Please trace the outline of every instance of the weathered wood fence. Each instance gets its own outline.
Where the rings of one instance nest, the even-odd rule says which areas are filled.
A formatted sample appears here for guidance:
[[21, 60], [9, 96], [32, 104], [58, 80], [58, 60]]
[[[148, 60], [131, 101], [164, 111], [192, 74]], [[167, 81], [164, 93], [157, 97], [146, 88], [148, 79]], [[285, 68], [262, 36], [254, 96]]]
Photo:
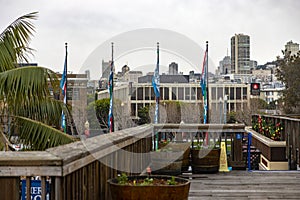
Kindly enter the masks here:
[[[282, 141], [286, 141], [286, 158], [288, 161], [290, 170], [295, 170], [297, 169], [297, 165], [299, 165], [300, 155], [299, 156], [300, 138], [300, 119], [282, 116], [281, 116], [260, 115], [264, 118], [268, 124], [272, 124], [275, 125], [279, 123], [283, 126], [283, 134], [281, 135], [281, 139]], [[252, 117], [252, 121], [257, 121], [257, 119], [259, 115], [253, 115]]]
[[242, 142], [243, 136], [245, 132], [245, 124], [159, 124], [154, 126], [154, 132], [159, 132], [159, 137], [163, 137], [163, 134], [167, 133], [171, 133], [175, 134], [176, 141], [180, 141], [185, 140], [184, 136], [192, 141], [199, 135], [204, 136], [204, 132], [205, 133], [216, 136], [215, 138], [219, 139], [221, 138], [226, 141], [226, 146], [230, 146], [229, 152], [227, 150], [228, 156], [228, 162], [230, 166], [234, 169], [242, 169], [246, 167], [246, 163], [243, 155], [242, 146]]
[[[102, 135], [70, 144], [49, 149], [45, 151], [19, 152], [0, 152], [0, 198], [5, 200], [14, 199], [20, 199], [20, 178], [26, 178], [26, 185], [28, 186], [32, 178], [40, 175], [42, 184], [42, 199], [46, 199], [45, 189], [46, 181], [50, 181], [51, 199], [61, 200], [90, 199], [109, 199], [109, 194], [106, 181], [110, 178], [116, 177], [119, 170], [127, 172], [129, 174], [140, 174], [149, 164], [149, 157], [146, 153], [152, 150], [152, 136], [153, 129], [151, 125], [146, 125], [128, 129], [109, 134]], [[27, 187], [27, 194], [30, 194], [30, 187]], [[30, 199], [30, 195], [27, 195], [27, 199]]]
[[[202, 125], [204, 124], [165, 125], [160, 124], [158, 125], [146, 125], [127, 129], [108, 134], [98, 136], [70, 144], [48, 149], [44, 151], [14, 152], [0, 152], [0, 199], [11, 200], [9, 199], [20, 200], [20, 180], [25, 178], [27, 186], [29, 186], [32, 179], [37, 176], [41, 177], [41, 199], [46, 199], [46, 183], [50, 185], [50, 199], [63, 200], [90, 199], [110, 199], [107, 180], [113, 177], [116, 177], [118, 173], [125, 172], [129, 174], [140, 174], [150, 165], [150, 157], [149, 153], [152, 149], [154, 132], [158, 132], [171, 131], [179, 133], [188, 132], [192, 134], [198, 132], [214, 132], [219, 134], [226, 133], [231, 135], [233, 148], [231, 163], [241, 164], [243, 161], [241, 149], [241, 138], [236, 137], [237, 133], [244, 134], [244, 124], [216, 125], [212, 124]], [[27, 194], [31, 193], [30, 187], [27, 187]], [[27, 195], [27, 199], [30, 199], [30, 195]]]

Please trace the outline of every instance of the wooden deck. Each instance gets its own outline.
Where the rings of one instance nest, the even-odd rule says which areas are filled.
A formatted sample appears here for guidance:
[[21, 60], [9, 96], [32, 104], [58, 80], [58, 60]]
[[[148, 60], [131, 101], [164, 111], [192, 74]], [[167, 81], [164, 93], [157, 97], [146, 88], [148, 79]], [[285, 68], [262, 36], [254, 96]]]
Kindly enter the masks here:
[[191, 186], [189, 196], [189, 200], [208, 199], [256, 199], [300, 199], [300, 171], [254, 171], [250, 172], [244, 171], [232, 171], [227, 173], [207, 174], [184, 174], [181, 176], [191, 180]]

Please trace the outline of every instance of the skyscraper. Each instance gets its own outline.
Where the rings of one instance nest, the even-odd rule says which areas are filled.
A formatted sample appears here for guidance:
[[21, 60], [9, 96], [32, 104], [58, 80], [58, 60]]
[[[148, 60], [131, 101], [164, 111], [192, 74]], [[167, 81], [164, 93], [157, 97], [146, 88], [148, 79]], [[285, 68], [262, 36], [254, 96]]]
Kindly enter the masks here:
[[105, 78], [108, 79], [110, 71], [110, 69], [111, 61], [105, 62], [103, 59], [102, 61], [102, 74], [101, 78]]
[[178, 64], [174, 62], [173, 61], [170, 65], [169, 63], [169, 75], [178, 75]]
[[299, 51], [299, 44], [295, 43], [291, 40], [292, 41], [287, 42], [287, 44], [285, 46], [285, 52], [291, 56], [296, 55]]
[[231, 73], [236, 74], [251, 74], [250, 63], [250, 38], [248, 35], [240, 34], [235, 34], [231, 39]]

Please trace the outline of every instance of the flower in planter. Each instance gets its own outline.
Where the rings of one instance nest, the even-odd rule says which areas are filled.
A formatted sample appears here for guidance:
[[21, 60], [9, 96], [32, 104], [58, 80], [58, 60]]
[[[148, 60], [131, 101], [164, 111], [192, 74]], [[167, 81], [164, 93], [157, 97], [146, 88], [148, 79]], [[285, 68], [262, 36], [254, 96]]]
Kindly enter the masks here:
[[271, 122], [266, 121], [264, 118], [259, 115], [256, 122], [254, 120], [252, 128], [257, 132], [271, 139], [276, 141], [280, 141], [283, 131], [283, 127], [281, 123], [280, 122], [275, 124], [275, 125]]

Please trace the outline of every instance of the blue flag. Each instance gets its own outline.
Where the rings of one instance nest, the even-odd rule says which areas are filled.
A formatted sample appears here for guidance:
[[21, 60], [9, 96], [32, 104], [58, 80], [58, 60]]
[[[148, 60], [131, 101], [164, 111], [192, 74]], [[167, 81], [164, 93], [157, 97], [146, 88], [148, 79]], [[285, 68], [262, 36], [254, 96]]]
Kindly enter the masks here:
[[158, 123], [159, 119], [158, 120], [159, 116], [159, 106], [160, 90], [160, 84], [159, 67], [159, 48], [157, 45], [157, 63], [154, 74], [152, 80], [152, 84], [154, 91], [156, 99], [155, 113], [155, 117], [154, 122], [157, 123]]
[[113, 68], [114, 64], [112, 60], [111, 63], [111, 65], [109, 78], [108, 87], [108, 91], [110, 95], [110, 102], [109, 109], [108, 120], [108, 124], [109, 132], [113, 132], [114, 130], [114, 125], [113, 108], [113, 77], [114, 73], [113, 72]]
[[[60, 88], [62, 89], [62, 93], [64, 96], [63, 101], [66, 106], [67, 100], [67, 50], [66, 52], [65, 59], [64, 68], [61, 80], [60, 81]], [[66, 134], [66, 117], [63, 111], [62, 110], [61, 123], [61, 127], [64, 131]]]
[[207, 78], [207, 66], [208, 62], [207, 64], [208, 52], [207, 54], [208, 49], [206, 49], [204, 56], [202, 72], [200, 83], [201, 88], [202, 92], [203, 99], [204, 111], [204, 124], [208, 123], [207, 122], [208, 103], [207, 100], [207, 82], [206, 84]]

